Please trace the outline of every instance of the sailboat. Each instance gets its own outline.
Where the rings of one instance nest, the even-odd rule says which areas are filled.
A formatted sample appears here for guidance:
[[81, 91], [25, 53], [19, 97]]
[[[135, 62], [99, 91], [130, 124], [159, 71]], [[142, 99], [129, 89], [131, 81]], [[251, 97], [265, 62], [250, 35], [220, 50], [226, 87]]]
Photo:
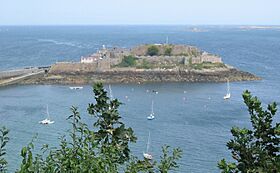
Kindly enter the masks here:
[[154, 108], [154, 101], [152, 100], [151, 112], [149, 116], [147, 116], [148, 121], [149, 120], [153, 120], [155, 118], [154, 113], [153, 106]]
[[145, 159], [152, 160], [153, 157], [152, 156], [149, 152], [150, 142], [150, 132], [149, 130], [149, 135], [146, 149], [146, 152], [143, 152], [143, 155]]
[[51, 122], [49, 113], [48, 108], [48, 104], [47, 107], [47, 111], [46, 109], [47, 114], [47, 118], [41, 121], [38, 122], [41, 124], [45, 124], [43, 125], [52, 124], [55, 122], [53, 121], [52, 120]]
[[227, 80], [227, 94], [223, 97], [226, 101], [226, 99], [230, 99], [231, 96], [230, 91], [229, 80]]

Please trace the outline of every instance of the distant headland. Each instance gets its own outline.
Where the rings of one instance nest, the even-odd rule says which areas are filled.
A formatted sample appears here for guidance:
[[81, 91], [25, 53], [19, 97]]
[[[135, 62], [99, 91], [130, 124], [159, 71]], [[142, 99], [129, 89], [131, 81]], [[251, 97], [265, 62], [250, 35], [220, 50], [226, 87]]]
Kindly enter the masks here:
[[96, 82], [113, 83], [132, 83], [155, 82], [214, 82], [237, 81], [260, 80], [260, 78], [250, 73], [241, 71], [231, 66], [224, 64], [221, 57], [201, 50], [193, 46], [169, 44], [144, 44], [128, 49], [116, 47], [111, 48], [107, 48], [104, 46], [96, 52], [88, 56], [81, 57], [80, 62], [58, 62], [52, 65], [48, 68], [43, 68], [44, 72], [36, 74], [18, 81], [18, 83], [25, 84], [88, 84]]

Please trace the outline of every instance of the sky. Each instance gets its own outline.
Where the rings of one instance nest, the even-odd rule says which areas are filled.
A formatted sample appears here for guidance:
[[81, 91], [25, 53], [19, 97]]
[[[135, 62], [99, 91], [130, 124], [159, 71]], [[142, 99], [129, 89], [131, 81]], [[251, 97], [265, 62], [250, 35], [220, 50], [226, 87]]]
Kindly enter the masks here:
[[280, 25], [280, 0], [0, 0], [0, 25]]

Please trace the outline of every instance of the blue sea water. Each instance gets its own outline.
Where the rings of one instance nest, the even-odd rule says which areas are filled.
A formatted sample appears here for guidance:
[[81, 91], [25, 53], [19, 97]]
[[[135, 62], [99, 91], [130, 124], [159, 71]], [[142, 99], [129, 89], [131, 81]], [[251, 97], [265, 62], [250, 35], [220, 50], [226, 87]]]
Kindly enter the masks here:
[[[131, 145], [133, 153], [141, 158], [145, 149], [149, 131], [151, 132], [151, 151], [157, 160], [161, 152], [161, 146], [165, 144], [175, 147], [181, 147], [184, 153], [180, 163], [180, 167], [177, 172], [189, 172], [193, 173], [218, 172], [217, 163], [222, 158], [230, 159], [230, 153], [226, 147], [226, 143], [231, 137], [230, 130], [232, 126], [250, 127], [249, 117], [241, 96], [242, 92], [247, 89], [262, 100], [264, 105], [273, 101], [280, 102], [280, 78], [279, 74], [280, 60], [280, 30], [275, 29], [263, 30], [244, 30], [234, 26], [201, 26], [201, 32], [191, 32], [188, 26], [21, 26], [0, 26], [0, 70], [4, 70], [29, 66], [48, 65], [60, 61], [79, 61], [80, 56], [91, 54], [104, 45], [111, 47], [116, 46], [128, 48], [139, 44], [150, 43], [163, 43], [168, 35], [170, 44], [187, 44], [197, 46], [203, 50], [222, 56], [224, 62], [238, 68], [256, 74], [264, 79], [260, 81], [244, 82], [235, 82], [231, 83], [232, 98], [227, 101], [222, 100], [226, 90], [226, 83], [166, 83], [132, 84], [118, 84], [112, 85], [113, 95], [124, 103], [119, 110], [125, 123], [133, 128], [138, 138], [137, 143]], [[94, 119], [87, 116], [86, 111], [87, 103], [94, 102], [91, 86], [86, 85], [83, 90], [73, 91], [66, 86], [60, 85], [27, 85], [0, 88], [0, 126], [4, 125], [10, 129], [10, 141], [8, 145], [8, 157], [10, 171], [14, 171], [20, 163], [20, 148], [30, 142], [34, 135], [38, 134], [35, 144], [38, 151], [45, 142], [57, 146], [59, 137], [64, 134], [71, 125], [65, 120], [71, 113], [69, 108], [73, 105], [78, 106], [85, 121], [93, 123]], [[45, 118], [46, 104], [55, 123], [49, 126], [42, 126], [37, 122]], [[147, 121], [146, 117], [150, 112], [152, 98], [154, 102], [154, 110], [156, 118], [152, 121]], [[146, 91], [158, 90], [158, 95]], [[279, 114], [277, 114], [276, 120], [280, 121]]]

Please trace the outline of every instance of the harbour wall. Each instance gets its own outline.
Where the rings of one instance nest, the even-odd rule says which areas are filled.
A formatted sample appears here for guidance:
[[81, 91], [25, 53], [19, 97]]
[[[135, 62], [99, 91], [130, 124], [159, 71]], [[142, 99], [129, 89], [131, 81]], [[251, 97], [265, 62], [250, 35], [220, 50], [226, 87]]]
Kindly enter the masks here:
[[0, 71], [0, 80], [7, 79], [15, 77], [24, 75], [34, 73], [36, 73], [45, 69], [48, 70], [48, 67], [34, 67], [30, 68], [26, 68], [18, 69], [3, 71]]

